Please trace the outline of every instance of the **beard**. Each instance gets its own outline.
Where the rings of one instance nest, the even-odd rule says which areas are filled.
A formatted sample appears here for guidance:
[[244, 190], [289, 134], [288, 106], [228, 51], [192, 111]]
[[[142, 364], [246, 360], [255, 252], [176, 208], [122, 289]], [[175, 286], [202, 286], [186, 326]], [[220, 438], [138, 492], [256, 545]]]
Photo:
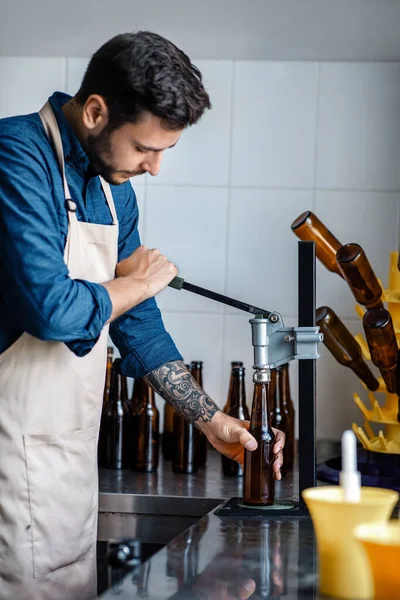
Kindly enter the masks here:
[[127, 178], [137, 176], [145, 173], [146, 171], [142, 170], [129, 172], [124, 170], [120, 170], [116, 169], [112, 159], [111, 141], [110, 137], [113, 130], [107, 125], [103, 131], [98, 136], [89, 135], [86, 141], [86, 145], [85, 149], [90, 161], [91, 166], [94, 172], [101, 177], [108, 183], [114, 185], [120, 185], [126, 182], [124, 181], [118, 180], [118, 173], [124, 173]]

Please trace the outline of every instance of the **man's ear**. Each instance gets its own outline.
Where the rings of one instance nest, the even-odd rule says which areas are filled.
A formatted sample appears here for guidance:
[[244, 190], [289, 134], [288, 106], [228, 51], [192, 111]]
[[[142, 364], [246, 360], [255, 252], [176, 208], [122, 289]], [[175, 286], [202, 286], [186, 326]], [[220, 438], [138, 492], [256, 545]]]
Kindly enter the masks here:
[[107, 125], [109, 120], [107, 103], [103, 97], [94, 93], [88, 97], [83, 107], [82, 114], [82, 121], [86, 129], [93, 133], [99, 132]]

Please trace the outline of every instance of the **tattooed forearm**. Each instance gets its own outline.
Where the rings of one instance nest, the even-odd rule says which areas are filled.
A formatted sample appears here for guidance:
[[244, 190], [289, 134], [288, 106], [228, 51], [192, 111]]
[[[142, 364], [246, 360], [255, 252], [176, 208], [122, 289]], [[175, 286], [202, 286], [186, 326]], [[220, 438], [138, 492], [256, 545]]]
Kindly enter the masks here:
[[184, 365], [182, 361], [169, 362], [149, 373], [145, 378], [158, 394], [173, 406], [175, 410], [192, 422], [200, 420], [208, 423], [219, 409], [213, 401], [202, 389]]

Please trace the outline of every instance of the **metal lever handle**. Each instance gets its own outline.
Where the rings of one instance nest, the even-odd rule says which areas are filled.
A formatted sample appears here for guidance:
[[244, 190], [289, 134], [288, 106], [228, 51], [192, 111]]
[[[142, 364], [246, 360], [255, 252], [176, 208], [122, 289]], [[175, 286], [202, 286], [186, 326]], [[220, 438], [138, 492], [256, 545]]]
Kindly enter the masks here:
[[269, 318], [274, 313], [248, 304], [243, 302], [212, 291], [187, 282], [182, 277], [177, 276], [169, 283], [169, 287], [179, 290], [185, 290], [221, 303], [255, 315], [261, 315], [265, 318]]

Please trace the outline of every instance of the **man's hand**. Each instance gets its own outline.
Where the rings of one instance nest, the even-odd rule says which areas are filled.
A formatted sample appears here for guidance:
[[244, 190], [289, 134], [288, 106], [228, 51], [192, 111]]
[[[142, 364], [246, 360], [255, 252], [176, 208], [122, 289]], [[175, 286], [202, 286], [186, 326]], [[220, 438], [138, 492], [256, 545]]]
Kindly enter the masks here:
[[140, 246], [127, 258], [118, 263], [116, 269], [116, 278], [108, 282], [103, 283], [109, 294], [112, 306], [112, 311], [108, 322], [113, 321], [133, 307], [154, 296], [166, 287], [177, 274], [178, 270], [171, 262], [156, 249], [149, 249], [145, 246]]
[[118, 278], [124, 277], [128, 278], [134, 282], [139, 286], [143, 286], [147, 298], [153, 297], [167, 286], [178, 273], [176, 266], [171, 262], [156, 249], [150, 249], [143, 245], [135, 250], [129, 257], [119, 262], [116, 268], [116, 274]]
[[[145, 378], [158, 394], [171, 404], [177, 412], [197, 425], [205, 434], [212, 445], [222, 454], [242, 464], [244, 460], [244, 446], [249, 450], [255, 450], [257, 445], [256, 441], [248, 431], [249, 422], [239, 420], [224, 414], [215, 403], [204, 391], [195, 380], [181, 361], [174, 361], [167, 363], [147, 374]], [[274, 448], [275, 459], [273, 467], [276, 480], [281, 479], [280, 467], [284, 464], [282, 450], [285, 443], [285, 435], [280, 431], [274, 430], [276, 437]]]
[[[242, 421], [229, 416], [218, 410], [214, 415], [210, 421], [206, 423], [198, 423], [200, 428], [205, 434], [210, 442], [219, 452], [243, 465], [244, 459], [244, 448], [254, 451], [257, 447], [257, 443], [253, 436], [247, 431], [250, 425], [248, 421]], [[276, 438], [274, 448], [275, 459], [273, 465], [275, 479], [280, 480], [281, 476], [280, 469], [283, 463], [283, 455], [282, 450], [285, 444], [285, 435], [279, 430], [273, 429]]]

